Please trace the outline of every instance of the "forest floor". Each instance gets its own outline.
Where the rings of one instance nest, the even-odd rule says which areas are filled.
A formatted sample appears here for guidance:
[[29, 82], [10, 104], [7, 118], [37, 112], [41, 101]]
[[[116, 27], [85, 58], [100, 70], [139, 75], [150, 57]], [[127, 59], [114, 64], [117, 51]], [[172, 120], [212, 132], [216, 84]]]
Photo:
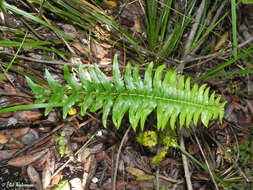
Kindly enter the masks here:
[[[180, 64], [184, 53], [180, 52], [191, 33], [191, 27], [186, 27], [175, 48], [154, 65], [166, 64], [167, 68], [180, 72], [196, 80], [210, 71], [217, 75], [199, 81], [198, 84], [206, 83], [221, 98], [221, 102], [227, 101], [223, 122], [212, 120], [206, 128], [200, 121], [196, 127], [179, 130], [175, 139], [192, 157], [186, 156], [187, 162], [183, 162], [184, 154], [180, 149], [171, 147], [166, 150], [166, 155], [157, 165], [152, 164], [152, 160], [162, 148], [161, 143], [146, 148], [135, 141], [141, 130], [135, 132], [131, 129], [127, 114], [122, 121], [118, 131], [109, 115], [107, 129], [102, 126], [102, 110], [88, 113], [81, 117], [79, 108], [72, 108], [64, 120], [61, 108], [55, 108], [45, 117], [44, 108], [24, 110], [18, 110], [0, 114], [0, 189], [75, 189], [108, 190], [115, 189], [122, 190], [155, 189], [182, 190], [191, 188], [198, 190], [224, 189], [253, 190], [253, 106], [252, 45], [253, 35], [252, 31], [253, 21], [252, 6], [239, 4], [237, 8], [237, 30], [238, 58], [233, 59], [231, 14], [229, 2], [215, 1], [217, 5], [210, 4], [214, 12], [221, 11], [217, 18], [220, 18], [228, 12], [227, 16], [218, 23], [196, 51], [187, 57], [186, 64]], [[44, 87], [49, 88], [45, 76], [45, 69], [49, 71], [55, 80], [64, 85], [63, 65], [73, 66], [81, 64], [85, 67], [96, 63], [112, 81], [112, 65], [114, 54], [118, 55], [121, 72], [124, 73], [128, 60], [134, 65], [140, 64], [140, 72], [143, 78], [148, 63], [154, 60], [158, 54], [148, 50], [147, 33], [145, 21], [145, 1], [85, 1], [80, 1], [96, 12], [92, 15], [82, 17], [78, 13], [89, 14], [72, 1], [46, 1], [33, 0], [29, 1], [14, 1], [6, 0], [6, 11], [0, 9], [0, 111], [8, 107], [34, 104], [34, 95], [28, 85], [25, 76]], [[171, 28], [176, 27], [179, 11], [185, 14], [176, 3], [172, 3]], [[153, 130], [156, 122], [155, 113], [146, 120], [147, 130]], [[97, 18], [95, 13], [104, 14], [113, 19], [122, 28], [112, 27], [106, 17]], [[137, 39], [143, 44], [142, 49], [134, 46], [130, 39]], [[78, 77], [77, 70], [74, 66], [70, 71], [73, 76]], [[193, 9], [197, 13], [201, 4], [200, 0]], [[62, 3], [64, 2], [80, 12], [75, 12]], [[46, 5], [50, 2], [52, 6], [60, 7], [60, 11]], [[78, 17], [68, 17], [68, 13], [75, 13]], [[224, 64], [229, 65], [223, 67], [217, 72], [213, 71]], [[121, 32], [121, 28], [128, 33], [130, 37]], [[191, 17], [198, 18], [196, 14], [192, 13]], [[67, 34], [71, 39], [64, 37], [63, 33]], [[239, 74], [232, 72], [240, 70]], [[209, 19], [217, 16], [213, 14]]]

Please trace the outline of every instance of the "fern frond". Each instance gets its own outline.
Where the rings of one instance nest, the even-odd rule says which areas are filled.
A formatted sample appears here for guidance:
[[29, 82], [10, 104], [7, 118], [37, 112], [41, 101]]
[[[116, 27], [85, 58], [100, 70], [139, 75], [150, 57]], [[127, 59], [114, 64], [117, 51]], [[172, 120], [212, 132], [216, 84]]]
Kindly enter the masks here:
[[[156, 109], [157, 115], [157, 130], [163, 130], [168, 122], [173, 130], [174, 129], [176, 120], [179, 119], [179, 125], [189, 127], [191, 120], [196, 126], [199, 118], [205, 126], [208, 126], [209, 121], [218, 117], [222, 120], [224, 113], [224, 106], [226, 102], [220, 103], [220, 97], [215, 98], [215, 91], [209, 97], [209, 89], [205, 84], [199, 87], [196, 83], [192, 88], [190, 78], [184, 79], [184, 76], [177, 76], [177, 72], [171, 71], [167, 72], [163, 78], [164, 65], [158, 67], [152, 77], [153, 63], [149, 65], [142, 80], [139, 73], [139, 67], [137, 64], [132, 71], [130, 62], [127, 67], [123, 78], [121, 75], [116, 55], [113, 62], [113, 76], [114, 82], [112, 83], [102, 71], [97, 66], [88, 68], [91, 80], [87, 78], [81, 66], [79, 68], [79, 73], [81, 84], [79, 84], [69, 72], [67, 66], [64, 67], [64, 77], [70, 87], [70, 91], [66, 94], [66, 88], [54, 81], [49, 72], [46, 71], [46, 76], [50, 86], [53, 91], [53, 95], [47, 99], [43, 96], [48, 94], [48, 91], [35, 84], [29, 79], [26, 80], [38, 99], [38, 102], [44, 102], [55, 103], [64, 102], [63, 111], [63, 118], [65, 118], [70, 108], [77, 104], [81, 109], [81, 115], [85, 115], [86, 111], [94, 112], [102, 108], [103, 109], [102, 122], [105, 128], [110, 111], [112, 111], [112, 120], [116, 127], [120, 127], [122, 119], [127, 111], [129, 114], [129, 121], [135, 132], [139, 123], [142, 130], [144, 129], [145, 122], [149, 114]], [[52, 107], [45, 109], [45, 114], [48, 114]]]

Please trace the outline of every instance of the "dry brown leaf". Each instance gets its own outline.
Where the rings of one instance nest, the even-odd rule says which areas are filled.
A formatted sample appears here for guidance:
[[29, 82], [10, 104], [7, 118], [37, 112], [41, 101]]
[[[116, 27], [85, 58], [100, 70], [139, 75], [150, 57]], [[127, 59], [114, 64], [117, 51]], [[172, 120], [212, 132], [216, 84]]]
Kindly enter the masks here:
[[4, 113], [0, 114], [0, 117], [7, 118], [11, 116], [12, 116], [12, 112], [6, 112], [8, 113]]
[[28, 165], [36, 160], [45, 154], [48, 150], [49, 149], [46, 149], [40, 152], [35, 153], [31, 155], [26, 155], [14, 158], [8, 161], [8, 165], [14, 166], [17, 167], [22, 167]]
[[43, 168], [42, 175], [42, 183], [43, 189], [47, 188], [49, 185], [51, 180], [52, 172], [51, 174], [49, 163], [48, 165], [47, 161]]
[[13, 155], [18, 149], [14, 149], [10, 150], [0, 150], [0, 161], [5, 160], [6, 160], [12, 157]]
[[86, 136], [82, 136], [80, 137], [72, 137], [71, 139], [74, 141], [79, 142], [83, 142], [87, 141], [88, 137]]
[[7, 136], [4, 135], [0, 133], [0, 144], [5, 144], [9, 141], [8, 140]]
[[139, 181], [143, 181], [148, 180], [149, 181], [154, 179], [154, 176], [153, 175], [146, 174], [138, 176], [136, 180]]
[[137, 177], [141, 176], [145, 174], [145, 172], [137, 168], [127, 167], [126, 170], [127, 172], [136, 177]]
[[58, 184], [62, 178], [62, 172], [60, 172], [54, 176], [51, 181], [51, 184], [49, 185], [53, 186]]
[[72, 46], [77, 49], [77, 50], [81, 53], [79, 54], [88, 55], [89, 50], [88, 49], [88, 48], [80, 43], [75, 43], [77, 42], [73, 43], [72, 42]]
[[195, 145], [191, 144], [188, 149], [188, 152], [192, 155], [194, 155], [199, 152], [199, 147]]
[[90, 43], [90, 47], [92, 55], [97, 58], [104, 58], [107, 53], [107, 51], [105, 51], [103, 47], [98, 44], [95, 44], [97, 43], [91, 41]]
[[15, 138], [18, 138], [24, 136], [26, 133], [27, 135], [27, 132], [31, 129], [29, 127], [26, 127], [17, 129], [6, 130], [6, 134], [10, 135]]
[[225, 32], [221, 37], [217, 43], [214, 48], [214, 51], [216, 51], [220, 50], [227, 40], [228, 36], [228, 32]]
[[16, 118], [17, 120], [24, 121], [22, 120], [27, 121], [34, 121], [39, 119], [43, 116], [42, 115], [40, 112], [34, 111], [25, 110], [23, 111], [18, 111], [14, 113], [14, 118]]
[[141, 22], [142, 22], [140, 18], [137, 17], [135, 20], [134, 24], [133, 29], [134, 32], [141, 33], [142, 31]]
[[41, 190], [43, 189], [41, 183], [40, 177], [38, 172], [30, 165], [29, 165], [27, 169], [27, 173], [31, 182], [32, 182], [37, 190]]
[[86, 188], [90, 182], [91, 179], [94, 175], [96, 170], [97, 164], [97, 160], [96, 160], [94, 155], [92, 153], [91, 155], [87, 157], [86, 161], [84, 163], [83, 170], [84, 170], [82, 182], [84, 188]]
[[45, 154], [36, 160], [32, 163], [30, 164], [35, 168], [41, 168], [46, 162], [48, 157], [48, 153], [46, 154]]

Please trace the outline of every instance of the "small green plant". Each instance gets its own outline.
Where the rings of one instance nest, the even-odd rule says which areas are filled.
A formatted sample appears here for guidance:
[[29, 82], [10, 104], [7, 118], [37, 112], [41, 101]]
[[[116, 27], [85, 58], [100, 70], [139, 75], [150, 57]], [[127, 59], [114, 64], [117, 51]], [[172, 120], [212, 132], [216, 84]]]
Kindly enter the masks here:
[[66, 141], [64, 137], [66, 136], [65, 132], [61, 132], [60, 136], [54, 136], [53, 138], [54, 140], [57, 144], [57, 150], [61, 157], [63, 157], [65, 153], [66, 149]]
[[[242, 161], [242, 165], [245, 167], [253, 164], [252, 151], [251, 144], [249, 140], [245, 141], [241, 146], [240, 144], [240, 160]], [[237, 153], [238, 151], [235, 145], [234, 147], [234, 152]]]
[[132, 77], [131, 64], [128, 63], [123, 79], [121, 75], [119, 68], [117, 56], [115, 55], [113, 65], [113, 76], [114, 82], [112, 83], [102, 71], [95, 65], [95, 67], [90, 66], [88, 69], [90, 76], [90, 81], [86, 76], [81, 65], [79, 68], [79, 73], [81, 84], [70, 74], [67, 66], [64, 66], [64, 77], [70, 88], [63, 86], [54, 80], [50, 73], [46, 70], [46, 76], [49, 86], [52, 90], [50, 91], [34, 83], [30, 78], [26, 77], [28, 84], [35, 95], [37, 103], [41, 104], [47, 102], [48, 104], [45, 110], [45, 116], [56, 106], [63, 107], [63, 118], [66, 118], [68, 111], [74, 106], [80, 107], [81, 115], [85, 115], [86, 111], [94, 112], [102, 108], [103, 109], [102, 120], [104, 127], [106, 127], [107, 119], [110, 112], [112, 109], [112, 121], [118, 129], [124, 116], [127, 111], [129, 114], [129, 122], [135, 132], [140, 121], [141, 130], [144, 130], [144, 125], [148, 116], [156, 109], [157, 115], [157, 121], [156, 130], [164, 130], [168, 123], [171, 129], [175, 129], [176, 120], [179, 119], [179, 124], [180, 128], [184, 125], [188, 128], [192, 120], [196, 127], [199, 119], [207, 127], [210, 120], [218, 118], [222, 120], [224, 113], [224, 106], [226, 102], [220, 103], [220, 97], [216, 98], [214, 91], [209, 98], [209, 90], [211, 89], [204, 84], [200, 88], [196, 83], [192, 88], [189, 76], [185, 81], [184, 76], [177, 76], [177, 72], [171, 71], [167, 72], [162, 80], [163, 71], [166, 65], [158, 66], [152, 78], [152, 74], [153, 63], [149, 64], [144, 77], [144, 82], [141, 78], [139, 72], [139, 64], [134, 67]]
[[56, 190], [66, 190], [70, 189], [70, 186], [68, 181], [67, 180], [63, 180], [53, 189]]

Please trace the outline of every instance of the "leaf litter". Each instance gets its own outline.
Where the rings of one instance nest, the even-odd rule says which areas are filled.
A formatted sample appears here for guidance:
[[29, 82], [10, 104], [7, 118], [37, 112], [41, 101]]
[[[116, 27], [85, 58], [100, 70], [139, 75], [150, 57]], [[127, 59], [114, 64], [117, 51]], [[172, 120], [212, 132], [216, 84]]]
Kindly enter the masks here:
[[[112, 174], [115, 168], [115, 161], [120, 141], [124, 133], [124, 129], [117, 131], [110, 122], [108, 129], [103, 129], [101, 136], [92, 137], [96, 132], [102, 129], [101, 120], [101, 112], [97, 112], [81, 117], [77, 114], [69, 116], [62, 122], [60, 110], [55, 109], [47, 116], [43, 116], [43, 110], [16, 111], [0, 115], [0, 161], [6, 167], [1, 167], [1, 183], [9, 181], [9, 183], [27, 185], [26, 189], [32, 188], [41, 189], [52, 189], [64, 179], [70, 182], [66, 186], [72, 187], [77, 186], [81, 189], [112, 189]], [[214, 171], [228, 181], [238, 177], [241, 182], [235, 182], [235, 189], [252, 185], [252, 159], [245, 160], [247, 155], [252, 155], [253, 137], [252, 139], [253, 103], [252, 96], [247, 93], [252, 93], [252, 75], [248, 77], [240, 76], [235, 79], [214, 78], [208, 83], [222, 95], [222, 98], [230, 102], [226, 108], [225, 115], [226, 120], [221, 125], [215, 121], [211, 122], [208, 129], [200, 127], [196, 132], [203, 145], [204, 151]], [[117, 189], [153, 189], [156, 185], [154, 172], [158, 169], [152, 165], [152, 159], [156, 153], [152, 149], [140, 147], [135, 140], [136, 134], [130, 132], [120, 155], [120, 165], [117, 180]], [[98, 38], [96, 42], [85, 38], [74, 25], [65, 24], [62, 20], [51, 18], [55, 26], [60, 25], [65, 32], [77, 40], [82, 38], [89, 42], [85, 44], [80, 41], [76, 43], [66, 42], [75, 47], [76, 55], [87, 56], [80, 61], [85, 64], [107, 63], [105, 69], [110, 75], [112, 65], [108, 64], [112, 62], [113, 56], [116, 51], [114, 46], [103, 45], [104, 39]], [[0, 84], [0, 108], [33, 103], [32, 95], [26, 83], [19, 78], [25, 78], [19, 73], [14, 73], [19, 67], [14, 64], [12, 69]], [[38, 65], [45, 60], [55, 62], [51, 58], [61, 58], [68, 63], [68, 57], [53, 50], [47, 51], [34, 48], [27, 48], [19, 55], [29, 58], [33, 53], [42, 57], [32, 57], [39, 60], [36, 67], [33, 62], [23, 58], [17, 59], [23, 64], [30, 66], [32, 68], [22, 67], [24, 72], [36, 76], [41, 80], [39, 76], [43, 76], [45, 68], [56, 75], [60, 81], [63, 81], [62, 69], [60, 65], [46, 64]], [[160, 186], [181, 189], [185, 189], [184, 174], [180, 153], [177, 149], [170, 148], [160, 165]], [[133, 1], [125, 6], [125, 10], [119, 19], [121, 24], [135, 36], [142, 32], [142, 23], [138, 20], [143, 11], [137, 13]], [[200, 169], [193, 161], [189, 159], [192, 176], [192, 184], [195, 189], [206, 189], [212, 187], [209, 174]], [[71, 128], [72, 134], [67, 137], [66, 155], [61, 158], [57, 150], [57, 143], [53, 140], [53, 136], [60, 136], [64, 128]], [[186, 150], [204, 163], [197, 143], [190, 138], [186, 137]], [[11, 20], [13, 24], [6, 20], [6, 26], [19, 29], [23, 26], [18, 18], [8, 13], [5, 17]], [[36, 30], [47, 40], [58, 39], [56, 34], [42, 26]], [[131, 57], [124, 57], [123, 50], [120, 54], [120, 61], [124, 70], [125, 59], [135, 63]], [[11, 39], [19, 36], [14, 33], [0, 30], [3, 34]], [[202, 72], [212, 68], [212, 61], [208, 64], [204, 65], [199, 68]], [[62, 43], [54, 46], [65, 53], [69, 53], [67, 49], [63, 47]], [[1, 53], [1, 61], [8, 64], [9, 55], [2, 57]], [[15, 52], [13, 48], [4, 49], [11, 55]], [[34, 144], [28, 149], [15, 154], [30, 144]], [[18, 7], [26, 8], [15, 0], [14, 4]], [[195, 68], [191, 68], [189, 73], [200, 72]], [[124, 119], [122, 124], [125, 128], [129, 123]], [[25, 23], [33, 25], [32, 21], [26, 18]], [[58, 130], [53, 132], [56, 126], [64, 125]], [[24, 141], [26, 134], [32, 141]], [[151, 115], [150, 129], [154, 122]], [[74, 154], [80, 152], [77, 157], [81, 159], [76, 159]], [[44, 139], [41, 138], [46, 134], [50, 136]], [[115, 7], [107, 7], [108, 12]], [[62, 170], [57, 170], [66, 164]], [[80, 148], [87, 143], [83, 150]], [[15, 176], [17, 169], [19, 174]], [[37, 70], [35, 74], [32, 69]], [[233, 83], [233, 87], [228, 82]], [[242, 174], [240, 178], [238, 173]], [[126, 22], [126, 14], [128, 18]], [[231, 66], [233, 70], [235, 66]], [[92, 180], [94, 178], [99, 180]]]

